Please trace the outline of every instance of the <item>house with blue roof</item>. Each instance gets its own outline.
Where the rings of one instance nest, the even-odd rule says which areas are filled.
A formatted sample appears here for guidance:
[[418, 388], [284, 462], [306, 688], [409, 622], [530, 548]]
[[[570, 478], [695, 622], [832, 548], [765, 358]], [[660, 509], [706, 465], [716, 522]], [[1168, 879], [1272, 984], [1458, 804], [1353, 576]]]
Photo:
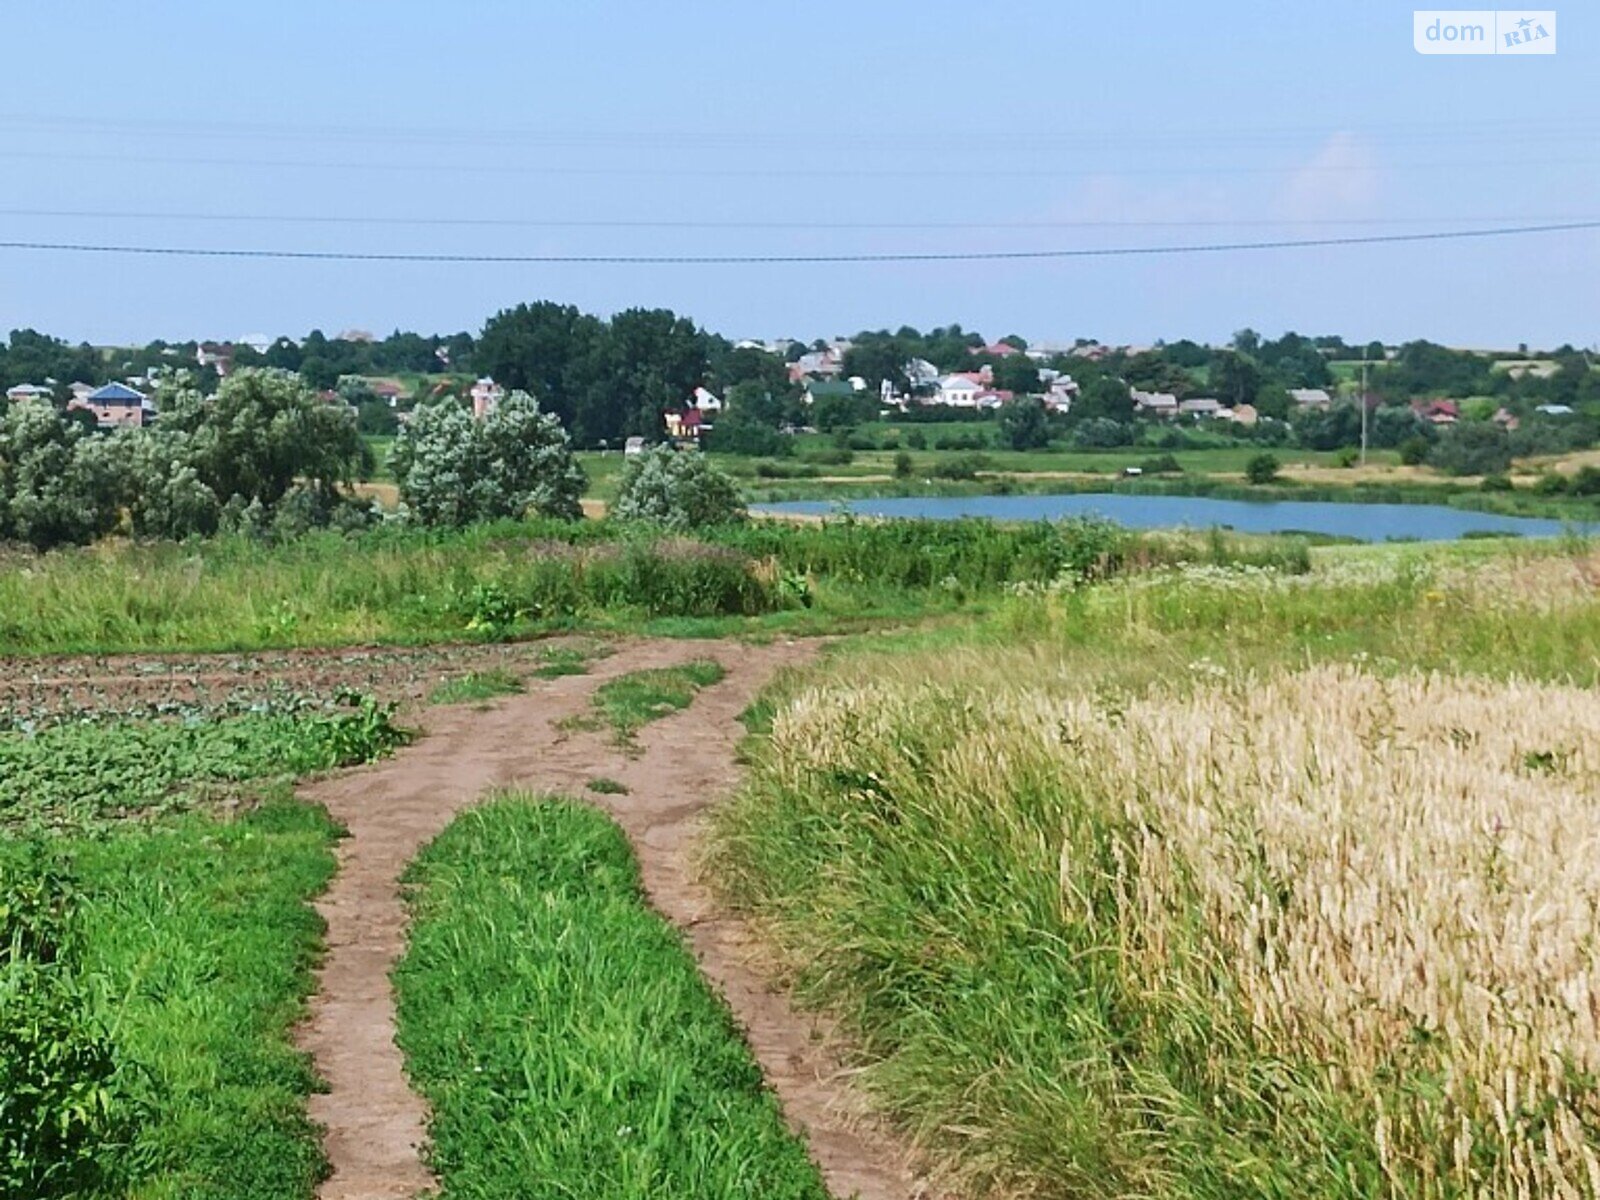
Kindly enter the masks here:
[[125, 427], [142, 427], [152, 422], [155, 416], [155, 407], [146, 395], [124, 384], [114, 382], [94, 390], [84, 397], [69, 404], [69, 408], [87, 411], [94, 415], [98, 426], [104, 430]]

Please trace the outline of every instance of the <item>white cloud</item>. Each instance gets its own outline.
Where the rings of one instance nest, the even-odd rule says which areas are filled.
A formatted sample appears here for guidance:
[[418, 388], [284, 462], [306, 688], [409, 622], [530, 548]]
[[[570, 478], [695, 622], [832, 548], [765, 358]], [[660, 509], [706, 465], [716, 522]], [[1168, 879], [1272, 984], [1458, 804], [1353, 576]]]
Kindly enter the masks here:
[[1346, 219], [1375, 216], [1383, 180], [1374, 152], [1360, 137], [1347, 132], [1337, 132], [1328, 138], [1310, 160], [1292, 172], [1279, 193], [1275, 205], [1276, 214], [1284, 219], [1302, 221]]

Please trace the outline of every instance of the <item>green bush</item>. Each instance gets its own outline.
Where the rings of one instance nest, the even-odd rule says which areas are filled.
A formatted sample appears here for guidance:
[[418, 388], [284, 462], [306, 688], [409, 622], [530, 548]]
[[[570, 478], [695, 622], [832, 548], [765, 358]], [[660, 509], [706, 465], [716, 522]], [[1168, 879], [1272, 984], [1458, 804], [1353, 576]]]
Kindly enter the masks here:
[[1600, 468], [1586, 465], [1580, 468], [1571, 478], [1568, 484], [1568, 489], [1571, 494], [1581, 496], [1600, 496]]
[[747, 514], [734, 482], [699, 451], [678, 451], [669, 446], [658, 446], [630, 459], [622, 474], [617, 499], [611, 511], [618, 521], [647, 523], [674, 530], [696, 530], [742, 521]]
[[499, 519], [533, 515], [576, 520], [581, 514], [579, 501], [586, 479], [573, 458], [568, 435], [554, 415], [541, 412], [537, 402], [525, 392], [513, 392], [485, 417], [478, 420], [453, 399], [420, 406], [397, 438], [390, 459], [407, 517], [424, 525], [455, 527]]
[[934, 478], [956, 481], [973, 480], [982, 472], [990, 469], [991, 461], [988, 456], [981, 453], [965, 453], [937, 462], [934, 466], [931, 473]]
[[1167, 453], [1153, 458], [1145, 459], [1141, 465], [1141, 472], [1146, 475], [1177, 474], [1183, 473], [1183, 467], [1172, 453]]
[[1427, 460], [1431, 445], [1427, 439], [1419, 435], [1412, 435], [1402, 440], [1398, 445], [1399, 458], [1402, 464], [1412, 466], [1420, 465]]
[[1245, 473], [1247, 481], [1253, 485], [1263, 485], [1271, 483], [1278, 478], [1280, 466], [1279, 460], [1269, 452], [1253, 456], [1247, 463]]
[[1430, 450], [1427, 462], [1446, 473], [1459, 476], [1504, 474], [1510, 467], [1512, 460], [1512, 447], [1506, 431], [1497, 425], [1485, 422], [1460, 424], [1450, 427]]

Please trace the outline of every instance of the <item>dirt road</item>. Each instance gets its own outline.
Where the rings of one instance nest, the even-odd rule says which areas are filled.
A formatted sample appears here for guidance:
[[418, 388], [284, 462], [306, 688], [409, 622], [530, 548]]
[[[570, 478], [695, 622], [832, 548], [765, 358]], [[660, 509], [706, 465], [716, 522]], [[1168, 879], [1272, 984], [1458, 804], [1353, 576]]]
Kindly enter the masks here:
[[[426, 737], [388, 761], [314, 784], [304, 790], [348, 828], [335, 881], [319, 906], [328, 923], [328, 952], [301, 1039], [330, 1088], [312, 1099], [311, 1115], [324, 1125], [333, 1174], [318, 1194], [325, 1200], [404, 1200], [434, 1186], [418, 1152], [425, 1141], [426, 1108], [408, 1087], [395, 1037], [389, 972], [404, 949], [405, 919], [398, 882], [406, 864], [459, 813], [493, 788], [511, 786], [588, 798], [611, 813], [632, 839], [652, 904], [683, 931], [709, 980], [726, 996], [791, 1123], [804, 1134], [833, 1194], [872, 1200], [907, 1200], [927, 1194], [891, 1142], [862, 1118], [816, 1024], [798, 1013], [751, 967], [746, 931], [719, 909], [693, 872], [694, 849], [704, 813], [737, 780], [738, 715], [779, 667], [804, 662], [813, 651], [806, 645], [674, 641], [626, 644], [586, 675], [531, 683], [529, 692], [499, 701], [484, 712], [464, 707], [426, 712]], [[689, 709], [644, 728], [634, 754], [613, 745], [608, 733], [561, 732], [561, 720], [586, 711], [592, 690], [606, 679], [637, 670], [676, 665], [698, 657], [714, 657], [728, 670], [724, 681], [702, 692]], [[584, 784], [601, 775], [626, 784], [628, 795], [589, 797]]]

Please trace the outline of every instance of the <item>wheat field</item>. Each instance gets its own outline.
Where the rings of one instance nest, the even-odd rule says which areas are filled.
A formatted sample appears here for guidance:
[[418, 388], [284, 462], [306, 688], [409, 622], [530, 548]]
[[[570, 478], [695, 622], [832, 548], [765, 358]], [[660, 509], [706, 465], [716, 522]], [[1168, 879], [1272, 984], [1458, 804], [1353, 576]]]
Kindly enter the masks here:
[[1372, 667], [1360, 661], [1241, 672], [1201, 662], [1169, 684], [1118, 690], [1070, 673], [1048, 649], [981, 647], [879, 660], [798, 691], [778, 711], [750, 788], [719, 822], [712, 862], [779, 954], [800, 997], [843, 1015], [882, 1107], [976, 1196], [1600, 1197], [1600, 979], [1600, 693], [1561, 683]]

